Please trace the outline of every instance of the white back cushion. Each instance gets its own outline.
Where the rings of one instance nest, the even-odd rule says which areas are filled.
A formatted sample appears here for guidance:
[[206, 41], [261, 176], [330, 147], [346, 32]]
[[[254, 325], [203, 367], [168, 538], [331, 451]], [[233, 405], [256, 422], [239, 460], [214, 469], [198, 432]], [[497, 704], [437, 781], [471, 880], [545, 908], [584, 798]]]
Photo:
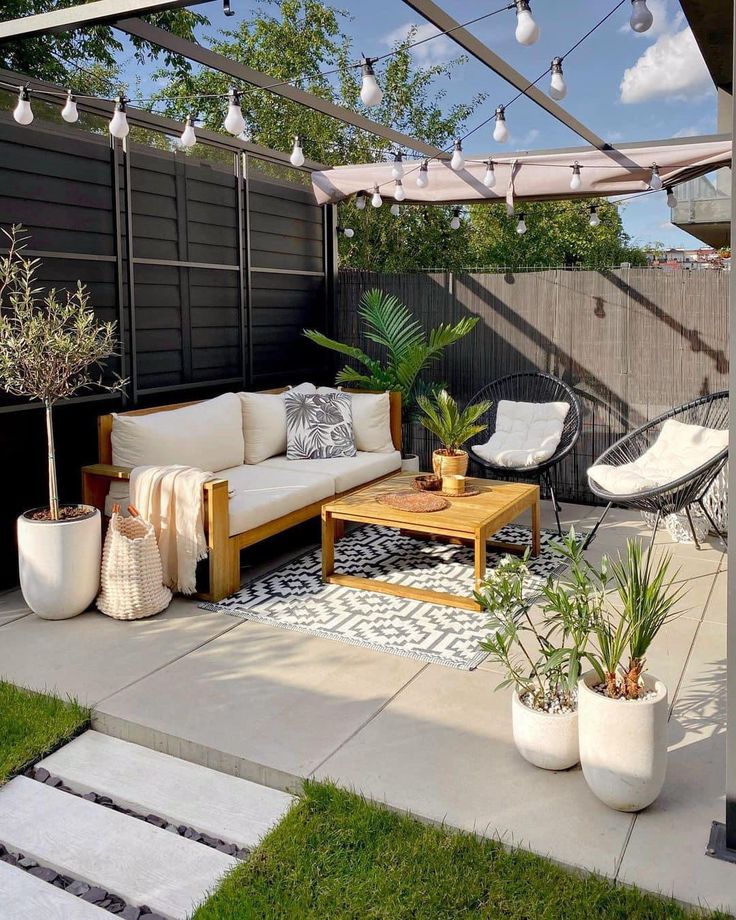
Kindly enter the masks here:
[[664, 422], [657, 438], [650, 448], [634, 461], [618, 466], [602, 464], [592, 466], [588, 471], [590, 478], [606, 491], [614, 495], [632, 495], [660, 487], [684, 477], [712, 459], [728, 445], [728, 431], [709, 428], [668, 419]]
[[496, 429], [486, 444], [472, 446], [472, 450], [484, 459], [499, 466], [518, 468], [538, 465], [552, 456], [560, 441], [564, 423], [570, 407], [567, 402], [533, 403], [500, 400], [497, 408]]
[[[363, 452], [391, 453], [396, 449], [392, 439], [390, 421], [390, 397], [388, 392], [381, 393], [349, 393], [352, 400], [353, 431], [356, 449]], [[318, 387], [317, 393], [341, 392], [343, 388]]]
[[213, 399], [178, 409], [137, 416], [113, 414], [112, 445], [113, 464], [132, 468], [143, 465], [157, 465], [180, 464], [214, 472], [242, 463], [244, 448], [241, 406], [237, 394], [227, 393]]
[[[283, 394], [251, 393], [242, 392], [238, 394], [241, 400], [244, 438], [245, 444], [244, 461], [247, 465], [259, 463], [271, 457], [285, 453], [287, 444], [286, 429], [286, 414]], [[243, 456], [239, 462], [243, 463]]]

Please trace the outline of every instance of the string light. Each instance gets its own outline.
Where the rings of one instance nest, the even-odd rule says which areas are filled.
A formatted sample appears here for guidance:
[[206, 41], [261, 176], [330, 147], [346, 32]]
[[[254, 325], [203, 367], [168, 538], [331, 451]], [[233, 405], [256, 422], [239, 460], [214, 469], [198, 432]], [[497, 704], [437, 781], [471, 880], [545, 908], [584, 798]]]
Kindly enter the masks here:
[[580, 164], [576, 161], [572, 168], [572, 175], [570, 183], [570, 188], [574, 191], [578, 191], [582, 185], [581, 172]]
[[391, 206], [390, 211], [390, 212], [393, 216], [398, 217], [400, 213], [400, 209], [399, 205], [395, 203]]
[[667, 194], [667, 205], [672, 209], [676, 208], [678, 204], [678, 200], [675, 195], [671, 187], [667, 187], [665, 190]]
[[193, 125], [192, 117], [189, 114], [186, 118], [185, 126], [180, 137], [180, 143], [183, 148], [192, 148], [197, 142], [195, 131]]
[[397, 179], [395, 185], [394, 195], [394, 199], [398, 202], [404, 201], [406, 197], [406, 193], [402, 183], [401, 179]]
[[354, 230], [351, 228], [345, 228], [337, 226], [336, 232], [343, 235], [349, 239], [354, 237]]
[[358, 210], [363, 210], [366, 206], [366, 196], [364, 192], [360, 192], [356, 197], [355, 203]]
[[652, 190], [657, 191], [661, 189], [663, 185], [662, 179], [659, 174], [659, 170], [657, 165], [653, 163], [652, 168], [651, 176], [649, 181], [649, 185]]
[[362, 83], [360, 94], [361, 99], [367, 107], [372, 107], [380, 104], [383, 98], [383, 93], [375, 78], [375, 72], [373, 68], [374, 59], [367, 58], [363, 54], [361, 63]]
[[32, 123], [34, 117], [31, 106], [30, 99], [30, 94], [27, 87], [23, 86], [19, 88], [18, 100], [13, 112], [14, 120], [19, 124], [24, 125], [28, 125]]
[[458, 230], [461, 225], [460, 214], [460, 210], [458, 206], [453, 209], [453, 216], [450, 223], [451, 230]]
[[78, 121], [79, 115], [77, 107], [76, 98], [70, 89], [67, 94], [66, 102], [61, 111], [61, 115], [64, 121], [68, 123], [74, 123]]
[[465, 166], [465, 159], [462, 150], [462, 144], [460, 139], [456, 139], [454, 143], [454, 149], [450, 163], [452, 169], [456, 172], [461, 171]]
[[493, 134], [493, 139], [498, 143], [505, 143], [508, 141], [509, 135], [508, 129], [506, 124], [505, 111], [505, 106], [501, 105], [495, 109], [495, 120], [496, 122]]
[[394, 155], [394, 163], [392, 169], [392, 177], [397, 180], [401, 180], [404, 176], [403, 155], [401, 151], [397, 151]]
[[564, 79], [562, 65], [562, 57], [556, 57], [552, 60], [550, 69], [551, 77], [549, 94], [551, 98], [557, 101], [563, 100], [567, 94], [567, 86]]
[[224, 122], [224, 127], [227, 131], [235, 136], [242, 134], [245, 129], [245, 121], [242, 114], [240, 100], [240, 94], [236, 89], [231, 88], [228, 95], [229, 97], [228, 110]]
[[130, 130], [126, 114], [126, 99], [124, 95], [120, 94], [115, 102], [114, 113], [112, 118], [109, 123], [109, 131], [112, 136], [121, 140], [127, 137]]
[[598, 210], [596, 205], [591, 205], [589, 209], [589, 223], [591, 227], [596, 227], [600, 225], [600, 218], [598, 214]]
[[418, 177], [417, 175], [416, 183], [419, 188], [426, 188], [428, 185], [428, 161], [426, 158], [422, 163], [420, 167]]
[[527, 232], [527, 226], [525, 222], [525, 216], [524, 212], [520, 212], [518, 216], [518, 220], [516, 228], [516, 232], [521, 236]]
[[517, 23], [515, 33], [516, 40], [522, 45], [529, 46], [533, 44], [538, 40], [540, 33], [539, 27], [534, 20], [531, 14], [529, 0], [515, 0], [516, 8]]
[[496, 178], [493, 160], [488, 160], [486, 163], [486, 169], [483, 180], [484, 186], [490, 189], [496, 185]]
[[373, 194], [371, 199], [371, 203], [374, 208], [379, 208], [382, 204], [382, 197], [381, 197], [378, 185], [375, 185]]
[[653, 16], [651, 12], [648, 8], [645, 0], [632, 0], [632, 10], [630, 20], [630, 25], [633, 30], [638, 33], [642, 33], [648, 31], [651, 27], [653, 23]]
[[290, 156], [290, 163], [296, 168], [303, 166], [305, 159], [302, 147], [302, 142], [299, 135], [294, 135], [294, 142], [292, 152]]

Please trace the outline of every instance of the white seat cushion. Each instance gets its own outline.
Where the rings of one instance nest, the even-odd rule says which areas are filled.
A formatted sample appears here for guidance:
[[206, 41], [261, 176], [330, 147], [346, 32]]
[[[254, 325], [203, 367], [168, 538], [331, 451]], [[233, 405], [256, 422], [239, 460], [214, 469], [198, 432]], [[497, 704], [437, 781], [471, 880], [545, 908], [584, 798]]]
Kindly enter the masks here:
[[401, 452], [395, 451], [391, 453], [378, 453], [358, 452], [356, 457], [343, 457], [327, 459], [303, 460], [289, 460], [284, 456], [270, 458], [259, 465], [259, 467], [304, 473], [327, 475], [332, 479], [336, 493], [348, 491], [370, 481], [400, 469], [401, 465]]
[[538, 465], [553, 456], [561, 438], [565, 419], [571, 407], [566, 402], [532, 403], [500, 400], [497, 407], [496, 428], [486, 444], [472, 446], [472, 450], [480, 457], [498, 466], [520, 469]]
[[256, 464], [273, 456], [285, 453], [287, 444], [286, 427], [286, 413], [283, 394], [255, 393], [241, 392], [237, 394], [241, 400], [244, 441], [244, 460], [246, 464]]
[[231, 536], [242, 533], [333, 495], [335, 491], [333, 478], [328, 475], [269, 467], [264, 464], [247, 464], [220, 471], [219, 477], [229, 481], [229, 531]]
[[664, 486], [690, 474], [706, 463], [728, 446], [728, 431], [709, 428], [668, 419], [663, 424], [659, 435], [650, 448], [634, 461], [618, 466], [603, 464], [593, 465], [588, 471], [589, 478], [611, 495], [623, 496], [637, 494]]
[[244, 451], [242, 414], [240, 400], [235, 393], [227, 393], [212, 399], [177, 409], [136, 416], [114, 414], [111, 439], [113, 464], [132, 468], [137, 466], [179, 464], [214, 472], [242, 463]]

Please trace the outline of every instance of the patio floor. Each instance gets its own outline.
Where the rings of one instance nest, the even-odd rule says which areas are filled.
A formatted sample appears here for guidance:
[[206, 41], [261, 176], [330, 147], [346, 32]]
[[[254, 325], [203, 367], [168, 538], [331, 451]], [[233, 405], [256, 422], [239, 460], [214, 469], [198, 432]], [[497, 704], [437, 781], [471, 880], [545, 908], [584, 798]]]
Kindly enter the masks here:
[[[94, 612], [63, 622], [46, 622], [28, 613], [17, 590], [0, 596], [0, 675], [20, 685], [74, 695], [93, 706], [96, 729], [269, 785], [293, 790], [304, 777], [328, 778], [423, 818], [500, 837], [566, 864], [591, 869], [693, 903], [736, 911], [736, 867], [704, 856], [711, 820], [724, 818], [725, 752], [726, 556], [715, 539], [702, 549], [672, 543], [665, 531], [657, 542], [671, 547], [689, 588], [680, 617], [659, 637], [649, 657], [652, 671], [666, 682], [671, 695], [670, 754], [666, 787], [657, 803], [636, 817], [609, 811], [589, 793], [579, 768], [556, 775], [532, 768], [517, 755], [511, 739], [509, 691], [493, 692], [499, 676], [489, 663], [470, 673], [432, 665], [201, 610], [194, 602], [177, 599], [162, 616], [139, 622], [117, 622]], [[278, 565], [310, 544], [318, 531], [307, 526], [250, 554], [248, 577]], [[589, 552], [593, 560], [622, 548], [627, 537], [645, 532], [637, 512], [612, 511]], [[566, 504], [564, 523], [590, 527], [599, 510]], [[550, 506], [544, 504], [542, 525], [553, 523]]]

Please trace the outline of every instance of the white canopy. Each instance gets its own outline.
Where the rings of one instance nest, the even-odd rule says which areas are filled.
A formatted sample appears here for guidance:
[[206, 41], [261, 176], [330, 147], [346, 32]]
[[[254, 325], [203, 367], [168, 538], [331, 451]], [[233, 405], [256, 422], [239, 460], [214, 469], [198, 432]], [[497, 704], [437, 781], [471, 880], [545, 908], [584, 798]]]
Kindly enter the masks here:
[[[504, 200], [512, 207], [515, 200], [544, 200], [612, 196], [647, 191], [650, 186], [653, 164], [657, 167], [664, 186], [674, 185], [731, 164], [732, 140], [717, 137], [671, 143], [624, 146], [608, 150], [586, 149], [533, 153], [517, 153], [493, 158], [496, 183], [492, 189], [483, 184], [487, 159], [468, 159], [463, 170], [452, 171], [449, 160], [431, 160], [428, 165], [428, 185], [423, 189], [416, 185], [422, 160], [404, 160], [403, 185], [407, 202], [457, 204]], [[383, 197], [392, 198], [395, 187], [392, 171], [393, 162], [344, 166], [312, 173], [312, 182], [317, 204], [337, 203], [361, 192], [372, 193], [377, 185]], [[576, 162], [580, 167], [581, 187], [576, 191], [571, 190], [570, 183]]]

